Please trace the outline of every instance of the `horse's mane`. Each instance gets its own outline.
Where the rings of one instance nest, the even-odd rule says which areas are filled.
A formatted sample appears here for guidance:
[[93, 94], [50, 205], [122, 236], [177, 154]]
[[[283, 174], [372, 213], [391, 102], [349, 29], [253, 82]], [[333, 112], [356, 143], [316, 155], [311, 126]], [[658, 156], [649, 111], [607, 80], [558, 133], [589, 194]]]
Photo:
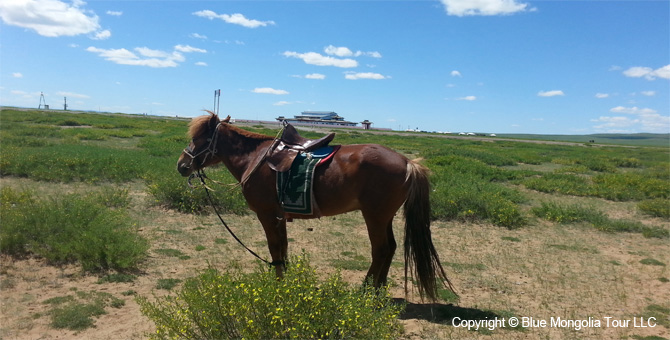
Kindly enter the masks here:
[[189, 124], [188, 135], [189, 138], [193, 138], [198, 137], [206, 133], [208, 129], [208, 125], [211, 115], [203, 115], [198, 117], [193, 118]]
[[[216, 117], [217, 122], [221, 122], [220, 121], [219, 117], [211, 111], [205, 111], [210, 114], [193, 118], [189, 124], [188, 135], [191, 138], [199, 137], [208, 132], [209, 128], [209, 123], [212, 118]], [[269, 136], [245, 130], [233, 125], [228, 123], [228, 119], [225, 119], [222, 123], [226, 124], [226, 128], [230, 129], [238, 134], [248, 138], [260, 140], [267, 140], [275, 138], [270, 136]]]

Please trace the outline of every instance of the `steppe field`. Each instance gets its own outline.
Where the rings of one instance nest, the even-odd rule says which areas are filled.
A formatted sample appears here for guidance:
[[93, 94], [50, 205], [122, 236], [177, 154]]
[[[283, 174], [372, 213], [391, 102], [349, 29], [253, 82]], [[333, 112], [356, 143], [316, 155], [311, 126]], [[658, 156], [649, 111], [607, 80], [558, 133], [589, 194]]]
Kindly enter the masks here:
[[[411, 287], [406, 296], [402, 249], [402, 215], [399, 211], [394, 226], [399, 245], [389, 276], [390, 308], [397, 310], [381, 327], [373, 322], [354, 325], [361, 333], [349, 333], [345, 325], [364, 318], [354, 302], [347, 302], [353, 316], [310, 324], [312, 309], [273, 315], [282, 308], [274, 307], [253, 317], [269, 317], [268, 324], [286, 326], [283, 335], [301, 337], [294, 328], [322, 327], [319, 337], [364, 337], [366, 330], [388, 326], [387, 338], [417, 339], [670, 339], [670, 147], [667, 136], [637, 136], [629, 143], [608, 144], [616, 135], [592, 143], [451, 136], [338, 129], [334, 144], [375, 143], [390, 147], [431, 168], [432, 238], [458, 297], [445, 289], [440, 291], [441, 301], [422, 301]], [[176, 160], [189, 141], [186, 134], [188, 119], [129, 115], [5, 109], [0, 112], [0, 264], [0, 339], [132, 339], [163, 338], [172, 323], [220, 324], [221, 320], [208, 320], [210, 307], [202, 297], [201, 306], [186, 305], [180, 310], [159, 309], [174, 297], [199, 293], [194, 283], [206, 277], [218, 282], [229, 273], [235, 278], [229, 289], [244, 291], [247, 276], [266, 270], [226, 232], [208, 205], [202, 188], [190, 189], [176, 170]], [[278, 300], [289, 300], [291, 295], [322, 297], [337, 276], [352, 292], [365, 291], [361, 287], [371, 258], [365, 223], [358, 212], [312, 220], [296, 220], [288, 225], [289, 251], [297, 263], [314, 269], [319, 282], [313, 286], [290, 286], [291, 280], [268, 280], [285, 288]], [[214, 198], [228, 224], [243, 241], [263, 257], [269, 256], [262, 227], [246, 206], [237, 186], [212, 184]], [[227, 185], [236, 183], [224, 167], [208, 169], [208, 176]], [[279, 126], [247, 125], [243, 129], [275, 136]], [[267, 301], [262, 298], [239, 301], [238, 305], [254, 311]], [[235, 314], [235, 327], [255, 327], [246, 314]], [[300, 130], [306, 137], [319, 137], [328, 130]], [[658, 143], [639, 143], [646, 138], [655, 138]], [[303, 273], [295, 264], [288, 272]]]

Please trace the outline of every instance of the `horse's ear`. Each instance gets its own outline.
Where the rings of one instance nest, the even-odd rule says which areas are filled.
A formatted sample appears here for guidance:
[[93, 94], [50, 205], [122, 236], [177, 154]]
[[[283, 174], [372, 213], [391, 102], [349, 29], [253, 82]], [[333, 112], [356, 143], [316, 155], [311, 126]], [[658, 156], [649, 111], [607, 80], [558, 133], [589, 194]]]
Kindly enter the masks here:
[[208, 123], [209, 127], [213, 129], [214, 128], [218, 125], [220, 121], [218, 115], [214, 114], [213, 112], [209, 112], [210, 114], [210, 118]]
[[229, 114], [224, 120], [221, 121], [224, 123], [229, 123], [231, 118]]

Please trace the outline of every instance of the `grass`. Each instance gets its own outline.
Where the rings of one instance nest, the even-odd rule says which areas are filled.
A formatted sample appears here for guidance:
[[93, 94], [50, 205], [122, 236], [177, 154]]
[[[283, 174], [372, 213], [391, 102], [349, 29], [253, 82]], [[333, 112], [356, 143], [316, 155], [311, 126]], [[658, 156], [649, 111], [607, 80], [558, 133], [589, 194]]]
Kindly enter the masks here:
[[111, 283], [125, 283], [134, 282], [137, 278], [137, 276], [132, 274], [118, 273], [112, 273], [114, 274], [109, 274], [105, 275], [98, 280], [97, 282], [98, 284]]
[[665, 267], [666, 265], [666, 264], [658, 260], [651, 258], [646, 258], [639, 261], [641, 264], [648, 265], [657, 266], [661, 266]]
[[666, 229], [659, 227], [648, 226], [636, 221], [609, 219], [603, 212], [599, 211], [593, 207], [586, 207], [579, 204], [566, 205], [553, 202], [542, 202], [540, 206], [532, 208], [532, 213], [536, 216], [551, 221], [563, 224], [586, 222], [598, 230], [609, 232], [622, 232], [641, 233], [644, 237], [662, 238], [666, 238], [670, 237], [670, 232]]
[[658, 325], [661, 325], [667, 328], [670, 328], [670, 308], [666, 306], [657, 304], [651, 304], [646, 307], [644, 311], [640, 316], [646, 319], [655, 318], [654, 322]]
[[[436, 220], [485, 221], [510, 229], [521, 228], [529, 223], [522, 206], [527, 200], [522, 193], [505, 183], [520, 184], [542, 192], [599, 197], [616, 201], [641, 201], [640, 210], [656, 216], [668, 216], [670, 183], [667, 179], [670, 173], [662, 154], [653, 149], [643, 149], [632, 157], [625, 150], [618, 148], [589, 148], [570, 146], [533, 144], [504, 141], [493, 143], [465, 140], [450, 140], [418, 136], [374, 135], [344, 130], [338, 136], [338, 144], [374, 142], [387, 145], [399, 151], [421, 155], [433, 172], [432, 218]], [[0, 174], [30, 178], [42, 181], [68, 182], [81, 181], [90, 183], [121, 182], [143, 179], [154, 204], [188, 213], [210, 213], [204, 191], [188, 189], [183, 178], [175, 175], [174, 164], [176, 157], [187, 143], [185, 121], [118, 115], [76, 114], [59, 112], [15, 111], [9, 109], [2, 112], [3, 127], [0, 137], [3, 147], [0, 151]], [[215, 202], [224, 212], [243, 215], [249, 213], [240, 190], [223, 188], [213, 195]], [[537, 171], [508, 168], [519, 164], [560, 166], [555, 172], [543, 173]], [[229, 184], [236, 182], [225, 169], [214, 169], [208, 174], [214, 179]], [[254, 131], [274, 135], [275, 131], [252, 126]], [[581, 167], [579, 173], [566, 172], [565, 167]]]
[[167, 279], [159, 279], [156, 286], [156, 289], [171, 290], [175, 287], [180, 283], [183, 281], [179, 279], [169, 278]]
[[46, 313], [50, 318], [50, 326], [57, 329], [67, 329], [75, 331], [81, 331], [94, 326], [95, 322], [93, 318], [107, 313], [106, 307], [119, 308], [125, 306], [125, 301], [110, 294], [93, 291], [89, 292], [78, 291], [73, 295], [62, 296], [46, 299], [43, 303], [52, 307]]
[[39, 198], [31, 191], [16, 191], [8, 187], [3, 187], [0, 193], [0, 215], [4, 225], [0, 233], [0, 248], [2, 253], [14, 256], [37, 255], [54, 264], [60, 264], [78, 262], [85, 271], [100, 271], [112, 269], [120, 271], [136, 269], [146, 257], [149, 246], [147, 240], [138, 234], [136, 226], [129, 218], [124, 209], [111, 209], [108, 205], [128, 204], [126, 199], [117, 197], [118, 193], [109, 191], [105, 194], [80, 195], [68, 194], [55, 198]]

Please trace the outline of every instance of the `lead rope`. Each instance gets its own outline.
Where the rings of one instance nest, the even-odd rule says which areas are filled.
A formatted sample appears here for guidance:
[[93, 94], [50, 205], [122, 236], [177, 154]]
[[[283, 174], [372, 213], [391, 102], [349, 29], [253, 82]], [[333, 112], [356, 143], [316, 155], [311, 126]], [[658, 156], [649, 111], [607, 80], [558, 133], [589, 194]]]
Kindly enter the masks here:
[[233, 238], [251, 254], [263, 262], [269, 265], [274, 266], [283, 265], [286, 263], [282, 260], [270, 262], [260, 256], [244, 244], [234, 233], [230, 228], [225, 221], [221, 216], [211, 196], [210, 190], [203, 179], [207, 177], [203, 170], [198, 170], [196, 175], [191, 175], [199, 178], [201, 182], [205, 189], [207, 196], [209, 202], [221, 222]]

